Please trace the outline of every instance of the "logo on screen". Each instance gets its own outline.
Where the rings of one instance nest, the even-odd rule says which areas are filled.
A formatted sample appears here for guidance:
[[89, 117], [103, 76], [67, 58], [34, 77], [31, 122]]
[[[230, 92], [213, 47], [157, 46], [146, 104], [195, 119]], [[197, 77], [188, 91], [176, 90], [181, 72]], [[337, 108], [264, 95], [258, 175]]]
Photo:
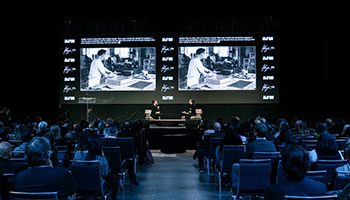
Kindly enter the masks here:
[[64, 43], [67, 44], [74, 44], [75, 43], [75, 39], [64, 39]]
[[64, 100], [67, 101], [74, 101], [75, 100], [75, 96], [64, 96]]
[[174, 67], [173, 66], [163, 65], [161, 69], [161, 73], [167, 73], [165, 72], [170, 71], [174, 70]]
[[273, 50], [276, 48], [273, 46], [266, 45], [264, 44], [261, 50], [262, 53], [267, 53], [265, 52]]
[[266, 60], [274, 60], [274, 56], [263, 56], [263, 58], [261, 59]]
[[172, 47], [168, 47], [165, 45], [164, 44], [161, 50], [161, 53], [164, 54], [168, 52], [170, 52], [174, 50], [174, 48]]
[[64, 62], [67, 63], [74, 63], [75, 62], [75, 58], [64, 58]]
[[173, 61], [173, 57], [162, 57], [162, 61]]
[[265, 72], [275, 69], [275, 66], [271, 66], [267, 64], [264, 64], [261, 70], [261, 72]]
[[175, 98], [172, 96], [162, 96], [162, 100], [165, 101], [169, 101], [170, 100], [171, 101]]
[[274, 39], [274, 37], [270, 36], [264, 36], [263, 38], [262, 36], [262, 41], [273, 41]]
[[169, 86], [165, 84], [163, 84], [161, 90], [161, 92], [166, 92], [172, 90], [174, 90], [174, 86], [170, 86], [169, 84]]
[[274, 100], [274, 95], [263, 95], [263, 100]]
[[70, 72], [76, 71], [76, 68], [74, 67], [65, 66], [65, 68], [63, 70], [63, 74], [68, 74]]
[[173, 81], [173, 76], [162, 76], [162, 81]]
[[263, 80], [274, 80], [274, 76], [263, 76]]
[[64, 52], [63, 50], [63, 55], [67, 55], [76, 51], [76, 49], [72, 48], [72, 49], [68, 47], [65, 47]]
[[275, 89], [275, 86], [274, 85], [270, 85], [265, 83], [263, 86], [261, 91], [264, 92], [266, 92], [270, 90]]
[[162, 40], [162, 42], [173, 42], [173, 38], [171, 37], [163, 37]]
[[75, 77], [64, 77], [64, 81], [67, 82], [74, 82], [75, 81]]
[[68, 93], [68, 92], [76, 90], [76, 87], [72, 86], [71, 88], [69, 85], [65, 85], [64, 90], [63, 88], [63, 93]]

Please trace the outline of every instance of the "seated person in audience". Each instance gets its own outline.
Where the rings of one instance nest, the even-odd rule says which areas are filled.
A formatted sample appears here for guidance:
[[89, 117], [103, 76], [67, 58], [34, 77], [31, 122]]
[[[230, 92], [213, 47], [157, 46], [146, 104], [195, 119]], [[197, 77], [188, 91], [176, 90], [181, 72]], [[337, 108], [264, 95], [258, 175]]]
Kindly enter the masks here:
[[267, 133], [267, 128], [265, 124], [259, 123], [257, 123], [254, 130], [256, 137], [255, 141], [252, 142], [247, 144], [246, 154], [248, 158], [253, 158], [254, 154], [254, 152], [276, 152], [276, 148], [274, 144], [269, 141], [265, 138], [268, 132]]
[[[256, 137], [255, 141], [251, 142], [247, 144], [246, 153], [246, 157], [251, 158], [255, 157], [254, 156], [254, 152], [276, 152], [276, 148], [274, 144], [267, 140], [265, 137], [267, 134], [267, 129], [266, 125], [259, 122], [255, 124], [254, 133]], [[233, 191], [236, 191], [238, 180], [239, 165], [240, 164], [236, 163], [232, 165], [232, 187]]]
[[203, 124], [203, 125], [205, 129], [202, 135], [199, 140], [197, 148], [193, 156], [193, 160], [196, 160], [198, 156], [198, 151], [201, 149], [207, 149], [209, 148], [208, 144], [209, 145], [207, 140], [208, 140], [209, 135], [213, 134], [215, 132], [214, 127], [214, 121], [211, 121], [206, 124], [208, 125]]
[[316, 145], [316, 149], [315, 149], [310, 152], [309, 151], [310, 157], [312, 162], [316, 162], [318, 160], [343, 160], [343, 157], [341, 153], [338, 149], [336, 141], [335, 136], [330, 134], [327, 132], [322, 132], [319, 137]]
[[198, 163], [199, 169], [201, 172], [204, 171], [203, 160], [205, 156], [208, 156], [209, 150], [210, 138], [215, 138], [213, 137], [220, 138], [224, 138], [225, 134], [225, 132], [221, 131], [221, 127], [220, 123], [216, 122], [215, 122], [213, 127], [214, 129], [214, 133], [209, 134], [208, 136], [204, 136], [204, 139], [202, 147], [197, 151]]
[[346, 146], [346, 147], [344, 151], [344, 155], [345, 159], [349, 162], [348, 163], [344, 165], [337, 168], [336, 169], [337, 173], [339, 171], [345, 171], [350, 172], [350, 145]]
[[283, 200], [285, 195], [325, 195], [327, 191], [325, 184], [321, 182], [316, 181], [306, 176], [311, 164], [308, 153], [304, 150], [301, 146], [293, 144], [289, 144], [284, 147], [281, 153], [282, 155], [282, 163], [286, 176], [286, 180], [277, 184], [274, 184], [269, 187], [265, 193], [264, 200]]
[[23, 152], [25, 151], [25, 147], [27, 144], [32, 138], [31, 133], [27, 131], [25, 131], [21, 133], [22, 140], [22, 144], [18, 146], [15, 149], [14, 147], [14, 151], [20, 151], [18, 152], [23, 151]]
[[100, 162], [100, 168], [102, 177], [104, 178], [102, 182], [104, 184], [110, 172], [110, 169], [107, 160], [103, 155], [102, 150], [102, 142], [100, 137], [93, 130], [89, 129], [85, 130], [84, 130], [83, 134], [85, 135], [84, 139], [79, 143], [78, 150], [75, 154], [73, 160], [99, 160]]
[[19, 172], [16, 176], [14, 182], [14, 191], [29, 192], [50, 192], [57, 191], [58, 193], [59, 199], [67, 199], [67, 197], [74, 194], [77, 190], [77, 186], [71, 173], [67, 169], [58, 167], [54, 169], [51, 164], [50, 157], [50, 144], [47, 138], [41, 137], [35, 137], [27, 144], [25, 152], [27, 161], [30, 167], [26, 170]]
[[8, 141], [9, 137], [8, 135], [9, 133], [9, 128], [7, 127], [0, 121], [0, 142], [4, 141]]
[[0, 143], [0, 171], [3, 173], [16, 173], [23, 170], [27, 168], [27, 165], [23, 164], [16, 164], [12, 162], [11, 163], [10, 157], [11, 159], [11, 144], [8, 142], [5, 141]]

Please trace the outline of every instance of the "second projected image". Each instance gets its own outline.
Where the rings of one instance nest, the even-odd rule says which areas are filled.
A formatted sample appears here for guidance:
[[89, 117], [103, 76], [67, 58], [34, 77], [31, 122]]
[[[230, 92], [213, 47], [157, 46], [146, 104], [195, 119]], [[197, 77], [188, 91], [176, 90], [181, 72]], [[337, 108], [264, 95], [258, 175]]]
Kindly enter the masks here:
[[211, 46], [195, 47], [191, 46], [189, 47], [179, 47], [179, 66], [178, 71], [179, 83], [178, 81], [180, 91], [211, 90], [215, 91], [218, 90], [256, 90], [256, 46]]
[[154, 91], [156, 87], [156, 51], [155, 47], [119, 47], [117, 48], [84, 48], [80, 49], [80, 90], [83, 91]]

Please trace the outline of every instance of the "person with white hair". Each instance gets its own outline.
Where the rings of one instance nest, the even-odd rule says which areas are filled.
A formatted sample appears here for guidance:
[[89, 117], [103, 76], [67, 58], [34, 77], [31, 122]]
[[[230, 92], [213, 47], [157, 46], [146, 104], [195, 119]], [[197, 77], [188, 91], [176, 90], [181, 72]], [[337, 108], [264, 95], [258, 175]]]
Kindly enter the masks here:
[[[14, 190], [22, 192], [48, 192], [57, 191], [59, 199], [66, 199], [75, 193], [77, 189], [77, 185], [71, 173], [68, 169], [59, 167], [53, 168], [51, 164], [50, 157], [51, 152], [50, 149], [51, 148], [50, 143], [48, 139], [44, 137], [35, 137], [27, 144], [25, 152], [27, 161], [30, 168], [20, 172], [17, 174], [14, 180]], [[42, 177], [44, 178], [37, 178]]]
[[41, 121], [38, 125], [38, 133], [37, 131], [38, 136], [42, 136], [46, 134], [47, 131], [48, 133], [48, 123], [44, 121]]

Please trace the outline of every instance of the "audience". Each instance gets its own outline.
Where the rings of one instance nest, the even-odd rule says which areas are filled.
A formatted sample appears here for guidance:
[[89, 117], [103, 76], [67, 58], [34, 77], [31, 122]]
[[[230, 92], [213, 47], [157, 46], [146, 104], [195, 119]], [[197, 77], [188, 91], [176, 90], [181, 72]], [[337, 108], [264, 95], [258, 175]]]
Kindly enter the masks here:
[[[121, 123], [115, 122], [110, 117], [105, 121], [98, 118], [90, 125], [86, 120], [81, 120], [79, 124], [74, 127], [72, 122], [68, 121], [61, 126], [39, 118], [35, 123], [26, 118], [24, 121], [0, 122], [0, 173], [16, 173], [12, 190], [25, 191], [59, 191], [59, 199], [64, 199], [74, 194], [77, 188], [72, 176], [67, 169], [57, 167], [55, 152], [57, 153], [56, 145], [67, 145], [67, 155], [71, 155], [72, 150], [77, 152], [67, 159], [69, 165], [69, 160], [99, 160], [105, 185], [110, 191], [116, 192], [111, 182], [118, 183], [111, 175], [107, 159], [103, 156], [101, 138], [133, 137], [134, 149], [140, 162], [144, 159], [147, 148], [145, 136], [143, 134], [141, 121], [130, 122], [126, 121]], [[343, 159], [336, 142], [336, 137], [350, 137], [350, 125], [337, 119], [326, 118], [325, 122], [313, 120], [310, 124], [293, 117], [292, 129], [286, 119], [282, 118], [278, 119], [276, 124], [269, 124], [265, 118], [259, 116], [242, 122], [237, 115], [225, 124], [222, 117], [218, 117], [216, 122], [208, 120], [206, 128], [201, 134], [198, 148], [193, 159], [198, 158], [200, 171], [204, 170], [203, 161], [204, 157], [208, 156], [210, 137], [219, 137], [223, 138], [222, 144], [217, 148], [216, 157], [216, 163], [219, 167], [223, 145], [246, 145], [246, 158], [253, 158], [255, 152], [275, 152], [277, 147], [285, 145], [281, 152], [282, 156], [282, 164], [288, 179], [276, 185], [272, 185], [265, 193], [265, 199], [282, 199], [285, 194], [297, 195], [302, 194], [323, 194], [327, 191], [324, 184], [312, 180], [306, 176], [306, 171], [310, 169], [310, 164], [320, 159]], [[25, 151], [26, 157], [29, 167], [15, 165], [10, 161], [12, 148], [15, 151]], [[312, 136], [318, 139], [316, 148], [308, 153], [301, 146], [301, 141], [297, 136]], [[126, 166], [130, 177], [131, 186], [138, 185], [134, 171], [134, 166], [132, 162], [127, 162]], [[233, 164], [232, 169], [232, 186], [236, 188], [239, 164]], [[8, 183], [0, 176], [2, 198], [7, 198], [9, 188], [2, 187]], [[10, 138], [23, 141], [11, 148], [11, 144], [7, 142]], [[350, 171], [349, 163], [337, 168], [336, 171]], [[345, 157], [349, 162], [350, 154], [350, 144], [344, 150]], [[39, 174], [48, 178], [42, 179], [34, 179]], [[32, 138], [32, 136], [44, 136]], [[346, 138], [349, 144], [350, 139]]]
[[299, 145], [290, 144], [285, 146], [281, 153], [282, 153], [282, 165], [285, 172], [286, 177], [285, 181], [277, 184], [271, 185], [266, 192], [264, 198], [266, 200], [283, 200], [285, 195], [323, 195], [327, 192], [325, 184], [314, 180], [305, 175], [309, 169], [311, 164], [308, 153]]
[[25, 150], [27, 162], [30, 167], [27, 169], [18, 173], [17, 174], [14, 181], [14, 191], [33, 192], [48, 192], [57, 191], [58, 193], [59, 199], [67, 199], [67, 197], [72, 195], [76, 192], [77, 186], [71, 173], [67, 169], [58, 167], [54, 168], [52, 166], [50, 158], [50, 145], [49, 140], [43, 137], [35, 137], [28, 143]]

